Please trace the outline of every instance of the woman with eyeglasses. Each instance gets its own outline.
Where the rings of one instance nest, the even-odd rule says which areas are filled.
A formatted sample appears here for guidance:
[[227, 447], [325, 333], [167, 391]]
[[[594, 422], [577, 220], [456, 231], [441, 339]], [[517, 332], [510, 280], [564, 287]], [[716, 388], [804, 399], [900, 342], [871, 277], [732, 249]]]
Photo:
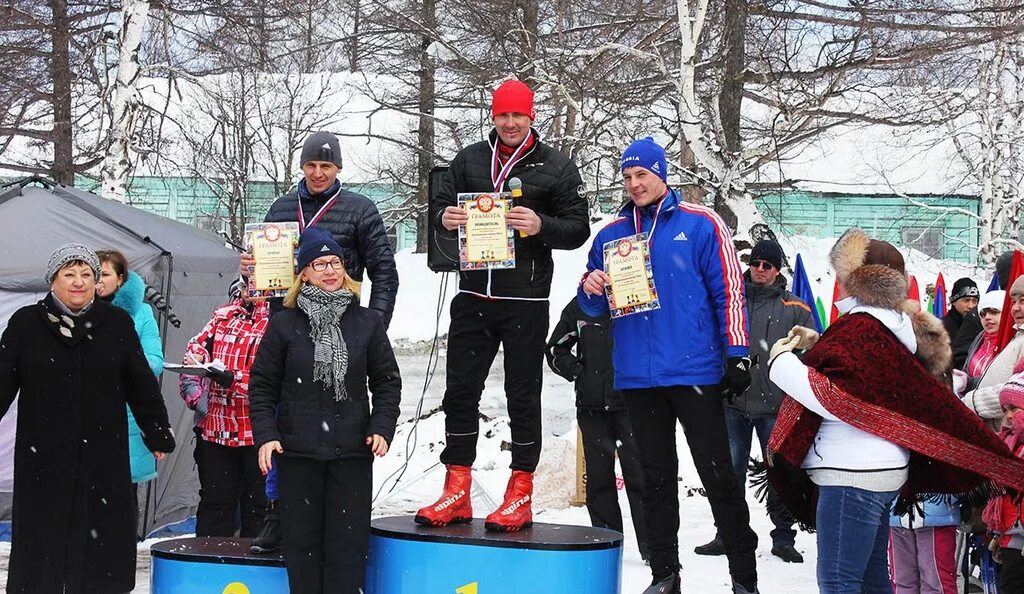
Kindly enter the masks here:
[[253, 431], [261, 469], [265, 474], [275, 465], [278, 472], [282, 542], [291, 591], [312, 594], [329, 591], [340, 594], [359, 594], [364, 586], [370, 522], [373, 456], [385, 456], [395, 431], [401, 395], [400, 372], [379, 314], [358, 305], [360, 285], [346, 274], [341, 246], [327, 232], [312, 226], [302, 233], [297, 263], [298, 275], [283, 303], [285, 309], [272, 317], [251, 371], [249, 391]]

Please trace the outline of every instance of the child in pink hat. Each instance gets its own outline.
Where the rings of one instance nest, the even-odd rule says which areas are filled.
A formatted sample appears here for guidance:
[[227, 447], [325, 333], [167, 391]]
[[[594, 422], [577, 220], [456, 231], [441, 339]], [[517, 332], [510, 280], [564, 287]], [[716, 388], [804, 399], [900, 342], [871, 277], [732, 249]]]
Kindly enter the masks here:
[[[998, 546], [1001, 565], [999, 589], [1001, 593], [1024, 593], [1024, 525], [1022, 525], [1022, 493], [1005, 493], [990, 500], [983, 513], [983, 519], [991, 531]], [[1017, 458], [1024, 458], [1024, 365], [1018, 361], [1014, 373], [999, 392], [999, 400], [1004, 413], [1003, 425], [1000, 431], [1000, 436]]]

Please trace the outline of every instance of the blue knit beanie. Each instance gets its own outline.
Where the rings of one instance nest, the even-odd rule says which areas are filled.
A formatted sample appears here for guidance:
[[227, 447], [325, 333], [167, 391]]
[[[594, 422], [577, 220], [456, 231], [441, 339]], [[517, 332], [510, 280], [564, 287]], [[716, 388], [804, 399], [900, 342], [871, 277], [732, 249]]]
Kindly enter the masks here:
[[299, 272], [316, 259], [326, 255], [337, 255], [344, 263], [344, 255], [342, 249], [329, 232], [319, 227], [307, 227], [300, 236], [299, 250], [297, 261], [297, 268]]
[[639, 166], [644, 168], [655, 174], [663, 181], [667, 182], [667, 164], [664, 149], [653, 140], [650, 136], [636, 140], [629, 145], [623, 153], [620, 162], [620, 171], [630, 167]]

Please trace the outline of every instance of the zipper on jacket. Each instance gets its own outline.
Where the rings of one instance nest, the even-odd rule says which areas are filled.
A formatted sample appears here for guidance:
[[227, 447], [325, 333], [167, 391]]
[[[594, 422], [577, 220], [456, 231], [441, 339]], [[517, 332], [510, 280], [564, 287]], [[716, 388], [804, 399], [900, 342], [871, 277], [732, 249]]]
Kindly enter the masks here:
[[491, 269], [488, 269], [487, 274], [487, 282], [485, 294], [489, 299], [491, 296], [492, 273]]
[[531, 260], [531, 268], [530, 281], [532, 284], [534, 280], [535, 268], [535, 262]]

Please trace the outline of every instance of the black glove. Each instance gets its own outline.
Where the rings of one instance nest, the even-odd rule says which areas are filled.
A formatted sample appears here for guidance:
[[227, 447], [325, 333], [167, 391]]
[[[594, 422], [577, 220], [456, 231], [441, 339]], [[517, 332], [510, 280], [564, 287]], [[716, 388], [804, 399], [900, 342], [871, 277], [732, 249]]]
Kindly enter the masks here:
[[570, 354], [564, 354], [554, 359], [549, 367], [558, 375], [569, 382], [574, 382], [582, 372], [582, 365], [576, 357]]
[[218, 370], [210, 368], [207, 372], [207, 376], [215, 383], [219, 386], [225, 389], [230, 388], [234, 380], [234, 376], [233, 372], [226, 370]]
[[726, 364], [724, 377], [721, 384], [722, 394], [730, 404], [738, 397], [744, 393], [751, 383], [750, 373], [751, 361], [749, 357], [728, 357]]

